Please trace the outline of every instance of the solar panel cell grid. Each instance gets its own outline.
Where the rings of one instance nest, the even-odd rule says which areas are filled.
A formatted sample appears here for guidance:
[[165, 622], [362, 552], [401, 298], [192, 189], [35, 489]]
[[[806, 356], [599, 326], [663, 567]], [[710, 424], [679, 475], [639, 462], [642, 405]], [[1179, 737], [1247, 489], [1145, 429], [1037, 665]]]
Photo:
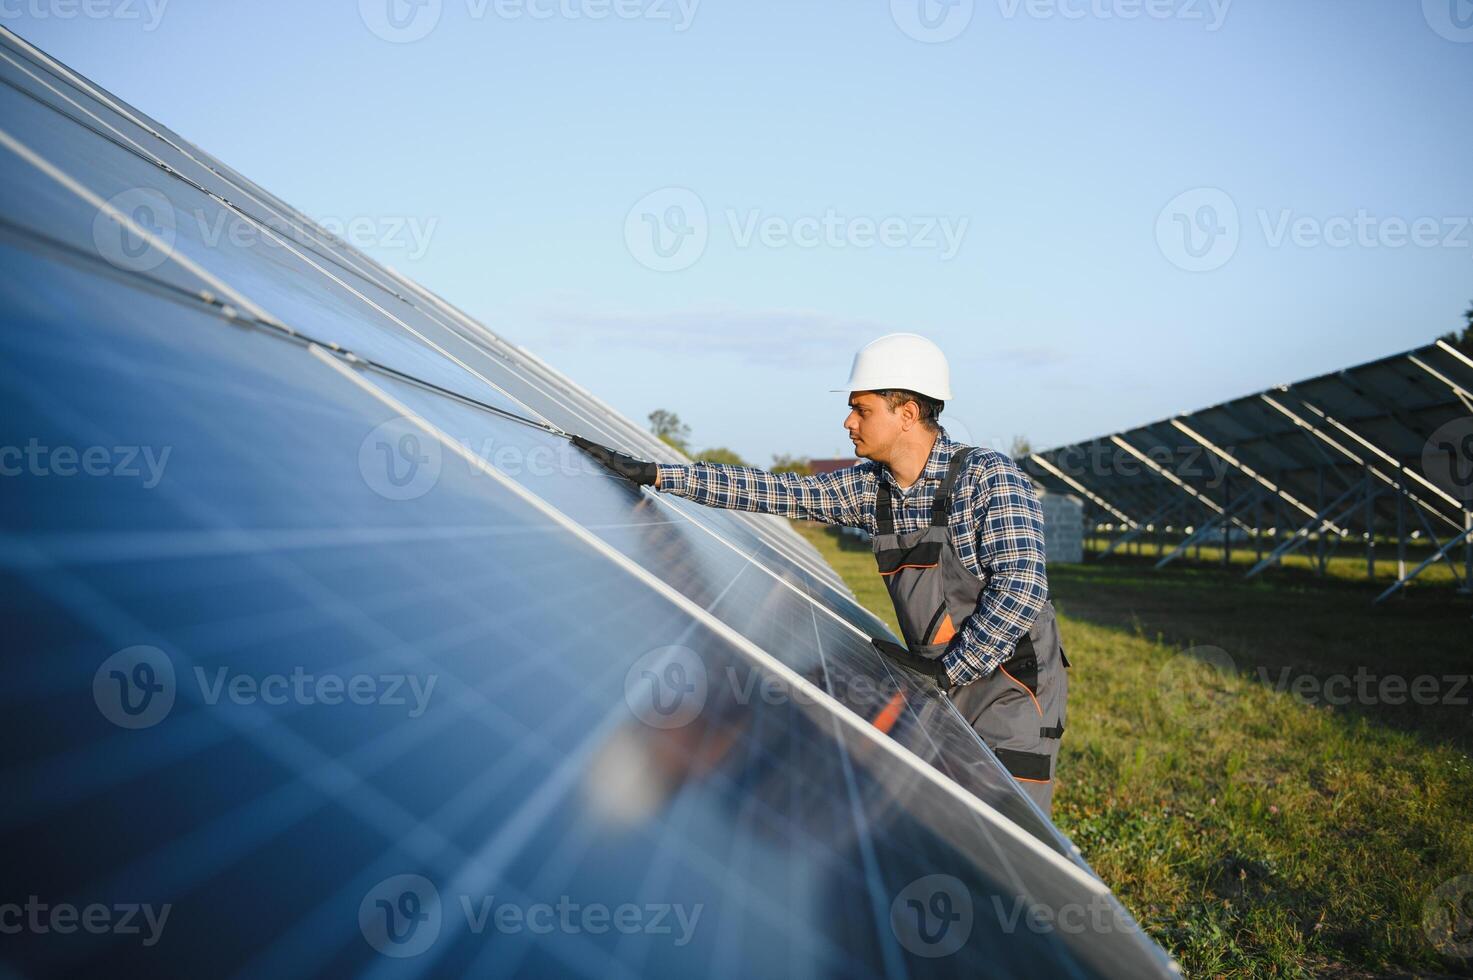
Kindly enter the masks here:
[[[32, 931], [6, 939], [6, 964], [30, 975], [94, 972], [176, 975], [689, 975], [1168, 974], [1168, 966], [944, 700], [891, 671], [867, 643], [880, 626], [785, 528], [655, 498], [593, 468], [560, 437], [427, 387], [424, 381], [509, 411], [599, 428], [641, 446], [648, 438], [574, 387], [417, 293], [361, 257], [308, 236], [268, 254], [183, 230], [155, 269], [124, 269], [97, 256], [84, 193], [38, 169], [18, 143], [103, 200], [130, 185], [157, 191], [183, 210], [229, 217], [212, 199], [10, 88], [0, 88], [9, 149], [0, 158], [0, 263], [0, 397], [8, 429], [34, 448], [23, 479], [8, 480], [0, 536], [0, 607], [20, 638], [3, 698], [4, 778], [13, 793], [0, 824], [16, 840], [0, 899], [147, 909], [154, 925], [142, 934]], [[181, 258], [306, 335], [342, 343], [418, 381], [341, 359], [156, 284], [201, 287]], [[99, 118], [198, 179], [242, 190], [238, 176], [212, 177], [4, 37], [6, 48]], [[1099, 907], [1106, 925], [1077, 932], [1020, 927], [1022, 911]], [[930, 909], [952, 949], [914, 933]], [[252, 187], [253, 208], [281, 207]]]

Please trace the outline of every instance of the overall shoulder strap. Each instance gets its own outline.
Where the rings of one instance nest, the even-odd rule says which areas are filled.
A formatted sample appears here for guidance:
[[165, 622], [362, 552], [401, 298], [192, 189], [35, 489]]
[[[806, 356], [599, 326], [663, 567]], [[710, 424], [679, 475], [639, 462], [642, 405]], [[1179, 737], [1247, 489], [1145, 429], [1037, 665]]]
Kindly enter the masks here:
[[889, 485], [885, 482], [883, 473], [876, 473], [877, 486], [876, 507], [876, 518], [877, 534], [882, 535], [894, 534], [891, 493]]
[[957, 479], [972, 453], [972, 447], [960, 446], [955, 449], [945, 476], [933, 501], [931, 525], [945, 527], [948, 523], [952, 492]]

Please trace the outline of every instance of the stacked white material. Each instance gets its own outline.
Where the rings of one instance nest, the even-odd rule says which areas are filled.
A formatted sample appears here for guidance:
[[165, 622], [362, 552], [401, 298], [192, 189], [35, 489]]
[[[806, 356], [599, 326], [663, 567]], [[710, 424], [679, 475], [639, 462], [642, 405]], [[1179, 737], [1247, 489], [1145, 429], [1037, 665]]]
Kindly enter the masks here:
[[1077, 563], [1083, 561], [1083, 504], [1081, 499], [1075, 496], [1041, 491], [1039, 495], [1044, 514], [1046, 557], [1049, 563]]

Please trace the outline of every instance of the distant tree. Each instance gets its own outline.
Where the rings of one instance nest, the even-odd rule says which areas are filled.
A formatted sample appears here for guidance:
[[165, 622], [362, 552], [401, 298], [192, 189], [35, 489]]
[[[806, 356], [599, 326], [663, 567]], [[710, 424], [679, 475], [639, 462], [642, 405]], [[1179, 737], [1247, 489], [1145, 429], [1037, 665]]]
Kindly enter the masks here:
[[1012, 440], [1009, 456], [1015, 460], [1020, 460], [1025, 458], [1033, 452], [1029, 438], [1025, 435], [1015, 435]]
[[651, 432], [664, 442], [683, 453], [690, 455], [688, 442], [691, 432], [690, 428], [681, 421], [676, 413], [661, 409], [657, 409], [649, 414], [648, 418]]
[[743, 466], [748, 465], [736, 452], [724, 447], [714, 447], [702, 451], [694, 456], [696, 460], [701, 462], [725, 464]]
[[1460, 335], [1456, 332], [1449, 333], [1440, 338], [1453, 346], [1457, 347], [1466, 354], [1473, 355], [1473, 303], [1470, 303], [1469, 309], [1464, 313], [1465, 327]]
[[771, 472], [782, 472], [793, 473], [803, 476], [812, 475], [812, 470], [807, 460], [801, 457], [784, 454], [774, 454]]

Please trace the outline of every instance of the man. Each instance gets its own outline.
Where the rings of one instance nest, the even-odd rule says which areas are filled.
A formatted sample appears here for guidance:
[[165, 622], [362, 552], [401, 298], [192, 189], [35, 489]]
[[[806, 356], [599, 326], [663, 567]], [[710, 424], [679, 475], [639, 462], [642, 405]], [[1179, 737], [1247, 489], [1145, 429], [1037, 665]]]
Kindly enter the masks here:
[[850, 411], [844, 423], [862, 463], [849, 469], [808, 477], [719, 464], [670, 465], [641, 461], [576, 437], [573, 442], [624, 477], [703, 504], [863, 528], [871, 534], [879, 571], [889, 590], [907, 646], [876, 639], [875, 646], [891, 659], [936, 681], [1033, 801], [1047, 814], [1051, 811], [1054, 769], [1065, 720], [1067, 666], [1047, 588], [1042, 513], [1032, 482], [1003, 453], [953, 443], [937, 420], [951, 394], [949, 367], [939, 347], [917, 334], [891, 334], [872, 342], [856, 355], [847, 387]]

